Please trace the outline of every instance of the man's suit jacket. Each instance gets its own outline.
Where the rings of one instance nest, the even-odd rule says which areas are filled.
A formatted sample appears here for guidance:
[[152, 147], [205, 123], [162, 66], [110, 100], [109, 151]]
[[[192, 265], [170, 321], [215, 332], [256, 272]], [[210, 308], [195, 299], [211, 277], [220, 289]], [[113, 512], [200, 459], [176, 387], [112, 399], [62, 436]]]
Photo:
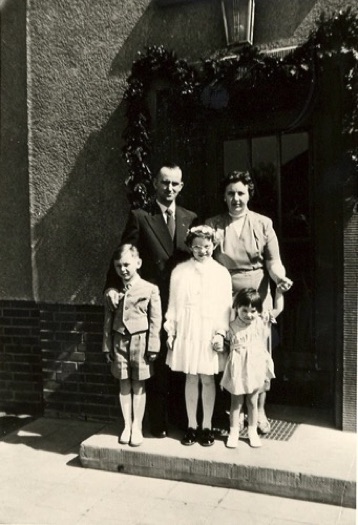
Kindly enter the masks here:
[[118, 332], [124, 335], [128, 333], [131, 335], [141, 332], [148, 332], [145, 350], [152, 352], [159, 352], [160, 348], [160, 334], [162, 319], [161, 304], [158, 287], [139, 277], [129, 289], [125, 292], [122, 285], [120, 289], [121, 297], [118, 308], [113, 312], [105, 307], [105, 315], [103, 345], [103, 352], [113, 352], [112, 341], [113, 332]]
[[[173, 241], [158, 204], [154, 202], [150, 210], [137, 209], [130, 212], [126, 226], [121, 239], [121, 244], [129, 243], [135, 245], [138, 249], [143, 262], [140, 273], [143, 278], [157, 285], [160, 290], [163, 309], [166, 309], [168, 299], [170, 275], [173, 268], [179, 263], [187, 259], [190, 253], [185, 241], [188, 229], [197, 223], [197, 214], [176, 205], [175, 221], [176, 233]], [[120, 288], [120, 280], [111, 264], [107, 277], [105, 288]]]

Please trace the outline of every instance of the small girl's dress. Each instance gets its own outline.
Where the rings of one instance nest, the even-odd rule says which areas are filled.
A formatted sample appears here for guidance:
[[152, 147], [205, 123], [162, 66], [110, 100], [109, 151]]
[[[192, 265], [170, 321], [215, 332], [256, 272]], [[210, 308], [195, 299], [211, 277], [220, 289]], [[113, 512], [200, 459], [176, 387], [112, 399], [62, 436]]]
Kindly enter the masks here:
[[271, 323], [275, 323], [275, 319], [270, 316], [269, 312], [264, 312], [249, 325], [246, 325], [237, 318], [230, 324], [230, 328], [228, 333], [228, 337], [230, 344], [230, 353], [225, 368], [220, 385], [233, 395], [242, 395], [265, 390], [265, 383], [275, 377], [274, 370], [274, 364], [269, 351], [270, 341]]
[[226, 356], [224, 352], [218, 353], [212, 349], [212, 340], [216, 333], [220, 332], [224, 336], [228, 330], [232, 303], [232, 295], [231, 278], [227, 269], [212, 259], [208, 260], [204, 263], [200, 263], [193, 258], [176, 266], [171, 275], [169, 303], [164, 327], [169, 336], [174, 336], [175, 338], [172, 350], [168, 350], [166, 364], [174, 371], [179, 371], [189, 374], [202, 374], [213, 375], [224, 369]]

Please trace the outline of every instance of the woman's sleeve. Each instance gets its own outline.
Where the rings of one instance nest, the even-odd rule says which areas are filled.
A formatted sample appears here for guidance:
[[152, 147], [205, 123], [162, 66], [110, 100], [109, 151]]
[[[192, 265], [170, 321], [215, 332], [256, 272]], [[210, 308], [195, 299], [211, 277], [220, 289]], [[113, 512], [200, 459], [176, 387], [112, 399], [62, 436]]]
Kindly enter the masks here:
[[281, 260], [280, 253], [279, 245], [276, 233], [275, 233], [271, 219], [266, 218], [268, 219], [264, 227], [264, 231], [266, 240], [266, 243], [264, 251], [264, 257], [265, 265], [268, 271], [270, 276], [276, 283], [285, 277], [286, 272]]

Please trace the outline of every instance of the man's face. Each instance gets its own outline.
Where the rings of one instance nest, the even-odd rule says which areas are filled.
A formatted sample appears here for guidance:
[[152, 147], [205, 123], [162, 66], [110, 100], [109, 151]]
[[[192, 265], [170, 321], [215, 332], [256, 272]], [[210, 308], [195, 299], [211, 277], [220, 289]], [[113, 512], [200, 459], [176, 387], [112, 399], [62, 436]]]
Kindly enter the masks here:
[[155, 178], [153, 182], [156, 193], [156, 197], [159, 202], [163, 205], [168, 207], [177, 197], [183, 187], [182, 177], [182, 173], [179, 167], [173, 168], [163, 167]]

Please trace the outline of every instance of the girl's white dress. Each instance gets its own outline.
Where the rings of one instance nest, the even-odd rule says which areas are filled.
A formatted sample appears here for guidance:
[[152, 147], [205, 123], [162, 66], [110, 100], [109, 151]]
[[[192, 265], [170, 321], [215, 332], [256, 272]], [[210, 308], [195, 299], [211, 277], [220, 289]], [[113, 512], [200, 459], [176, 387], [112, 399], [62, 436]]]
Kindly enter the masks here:
[[246, 325], [237, 318], [230, 324], [230, 329], [228, 333], [228, 337], [230, 342], [230, 353], [228, 358], [220, 385], [232, 394], [237, 395], [250, 394], [257, 390], [262, 391], [265, 389], [265, 382], [275, 377], [273, 361], [269, 351], [270, 343], [271, 323], [275, 321], [268, 312], [264, 312], [249, 325]]
[[173, 271], [171, 277], [169, 303], [164, 327], [169, 336], [175, 336], [173, 350], [168, 350], [166, 362], [173, 371], [179, 371], [192, 374], [215, 374], [224, 369], [225, 360], [224, 353], [218, 353], [212, 349], [212, 340], [217, 332], [225, 335], [228, 329], [232, 302], [232, 293], [231, 278], [227, 269], [212, 259], [200, 263], [193, 258], [178, 265]]

